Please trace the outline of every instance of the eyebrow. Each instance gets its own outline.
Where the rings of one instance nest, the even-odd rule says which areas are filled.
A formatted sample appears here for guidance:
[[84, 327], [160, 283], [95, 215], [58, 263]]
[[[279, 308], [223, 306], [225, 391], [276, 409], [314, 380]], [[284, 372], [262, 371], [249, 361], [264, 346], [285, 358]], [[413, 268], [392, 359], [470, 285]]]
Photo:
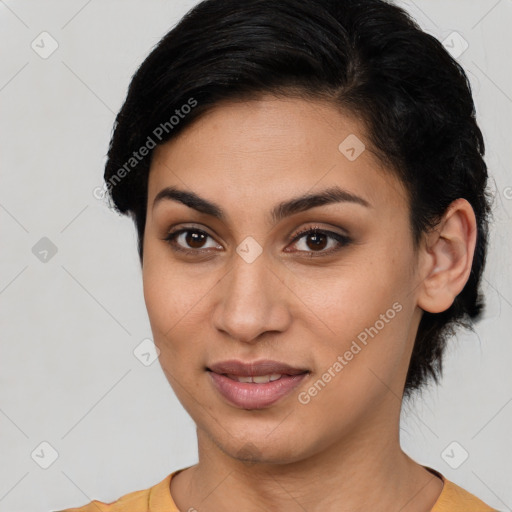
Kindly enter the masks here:
[[[373, 206], [366, 200], [337, 186], [334, 186], [317, 193], [307, 194], [279, 203], [271, 210], [270, 215], [271, 221], [275, 224], [285, 218], [301, 212], [303, 212], [315, 207], [336, 203], [343, 203], [345, 202], [357, 204], [369, 208]], [[181, 190], [175, 187], [166, 187], [157, 194], [153, 202], [153, 208], [160, 202], [164, 200], [169, 200], [179, 202], [201, 213], [212, 216], [222, 221], [226, 221], [226, 215], [223, 209], [218, 205], [201, 197], [192, 191]]]

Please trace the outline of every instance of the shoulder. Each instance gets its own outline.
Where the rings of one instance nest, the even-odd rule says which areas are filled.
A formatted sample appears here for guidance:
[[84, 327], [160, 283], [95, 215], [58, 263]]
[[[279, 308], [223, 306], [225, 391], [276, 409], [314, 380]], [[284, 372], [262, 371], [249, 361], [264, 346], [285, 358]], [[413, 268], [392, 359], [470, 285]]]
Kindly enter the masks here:
[[116, 501], [108, 503], [96, 500], [94, 500], [83, 506], [76, 508], [70, 508], [57, 512], [123, 512], [131, 510], [136, 510], [139, 512], [149, 512], [149, 497], [151, 488], [148, 489], [131, 492], [122, 496]]
[[75, 508], [68, 508], [57, 512], [158, 512], [162, 511], [169, 512], [177, 511], [172, 501], [170, 494], [170, 479], [179, 471], [175, 471], [153, 486], [143, 490], [134, 491], [124, 495], [112, 502], [105, 502], [94, 500], [82, 506]]
[[442, 475], [436, 471], [428, 468], [431, 471], [436, 473], [443, 481], [444, 485], [442, 491], [431, 512], [498, 512], [465, 489], [448, 480]]

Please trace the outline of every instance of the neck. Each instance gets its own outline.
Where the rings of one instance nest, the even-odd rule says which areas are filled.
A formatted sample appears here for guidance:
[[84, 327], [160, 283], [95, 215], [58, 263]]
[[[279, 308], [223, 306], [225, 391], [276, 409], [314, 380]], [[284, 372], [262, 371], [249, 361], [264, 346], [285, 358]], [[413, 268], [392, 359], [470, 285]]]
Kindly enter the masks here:
[[278, 510], [285, 512], [292, 512], [304, 510], [321, 510], [325, 512], [385, 512], [398, 509], [402, 512], [429, 512], [443, 489], [441, 480], [414, 461], [403, 452], [399, 443], [399, 426], [397, 421], [395, 430], [374, 424], [373, 433], [363, 429], [354, 429], [353, 434], [299, 461], [283, 463], [268, 463], [263, 460], [249, 462], [240, 460], [221, 451], [202, 431], [198, 430], [199, 452], [199, 464], [179, 474], [180, 485], [174, 485], [171, 491], [180, 510], [186, 511], [195, 509], [210, 512]]

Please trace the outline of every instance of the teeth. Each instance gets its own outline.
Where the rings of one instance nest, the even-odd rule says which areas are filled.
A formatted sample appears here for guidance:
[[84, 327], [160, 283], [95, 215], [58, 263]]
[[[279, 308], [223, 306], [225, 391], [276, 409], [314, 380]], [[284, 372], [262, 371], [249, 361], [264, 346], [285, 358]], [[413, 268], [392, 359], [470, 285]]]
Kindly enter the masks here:
[[253, 382], [256, 383], [260, 384], [267, 383], [270, 381], [270, 375], [265, 375], [261, 376], [253, 376]]
[[283, 374], [269, 374], [271, 375], [253, 376], [245, 376], [227, 375], [232, 379], [242, 383], [254, 383], [261, 384], [270, 382], [275, 381], [281, 378]]

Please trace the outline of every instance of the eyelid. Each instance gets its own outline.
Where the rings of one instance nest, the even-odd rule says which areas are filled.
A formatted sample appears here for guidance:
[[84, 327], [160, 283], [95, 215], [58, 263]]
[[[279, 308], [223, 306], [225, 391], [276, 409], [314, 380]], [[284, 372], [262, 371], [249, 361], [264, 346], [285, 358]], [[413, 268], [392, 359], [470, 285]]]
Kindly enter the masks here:
[[298, 229], [291, 237], [292, 241], [294, 241], [298, 238], [305, 234], [312, 232], [317, 232], [335, 235], [342, 237], [349, 238], [348, 234], [344, 233], [338, 233], [328, 228], [324, 228], [318, 224], [313, 224], [306, 227]]
[[319, 233], [327, 236], [332, 239], [335, 239], [339, 245], [336, 247], [328, 250], [316, 251], [285, 251], [288, 252], [297, 252], [301, 253], [304, 252], [310, 256], [308, 257], [326, 257], [332, 254], [336, 253], [344, 247], [351, 244], [353, 240], [350, 236], [327, 229], [315, 224], [298, 230], [292, 237], [291, 244], [294, 244], [308, 234], [313, 233]]
[[[337, 241], [338, 247], [327, 250], [315, 251], [284, 251], [287, 252], [307, 253], [310, 257], [316, 257], [327, 256], [338, 251], [353, 242], [351, 237], [346, 234], [339, 233], [322, 227], [317, 224], [313, 224], [298, 230], [292, 235], [290, 244], [295, 244], [306, 235], [312, 233], [319, 233]], [[198, 227], [191, 225], [180, 227], [174, 230], [170, 230], [163, 239], [170, 245], [173, 250], [180, 252], [199, 256], [211, 252], [212, 248], [201, 249], [189, 249], [182, 247], [175, 243], [177, 237], [184, 233], [191, 232], [199, 232], [214, 240], [216, 239], [203, 228]]]
[[[199, 255], [204, 255], [205, 252], [209, 252], [213, 248], [201, 249], [189, 249], [182, 247], [175, 243], [177, 237], [184, 233], [191, 232], [197, 232], [201, 233], [214, 240], [216, 239], [203, 228], [201, 228], [191, 225], [187, 226], [183, 226], [173, 230], [172, 229], [168, 231], [163, 239], [165, 241], [169, 244], [174, 251], [190, 254]], [[219, 245], [218, 242], [214, 241]]]

